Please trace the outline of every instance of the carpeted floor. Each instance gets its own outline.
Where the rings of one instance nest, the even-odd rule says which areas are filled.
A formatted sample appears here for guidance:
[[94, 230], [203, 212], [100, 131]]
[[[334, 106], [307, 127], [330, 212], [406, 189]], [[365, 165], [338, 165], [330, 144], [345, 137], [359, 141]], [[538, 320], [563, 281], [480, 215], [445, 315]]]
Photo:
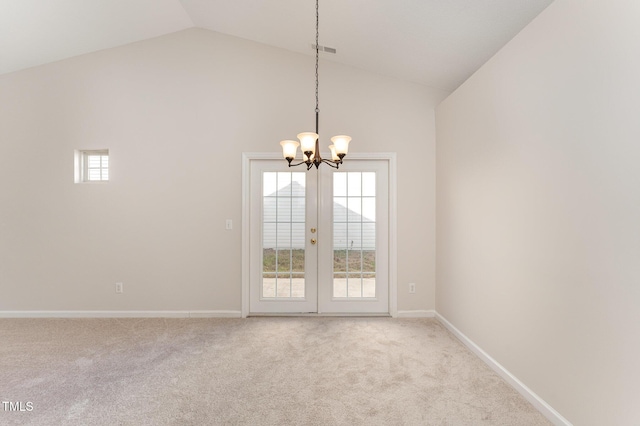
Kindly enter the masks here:
[[[14, 404], [0, 404], [0, 425], [219, 425], [548, 425], [548, 421], [514, 390], [462, 345], [438, 321], [426, 319], [349, 318], [313, 318], [194, 319], [0, 319], [0, 401]], [[24, 411], [10, 411], [20, 403]]]

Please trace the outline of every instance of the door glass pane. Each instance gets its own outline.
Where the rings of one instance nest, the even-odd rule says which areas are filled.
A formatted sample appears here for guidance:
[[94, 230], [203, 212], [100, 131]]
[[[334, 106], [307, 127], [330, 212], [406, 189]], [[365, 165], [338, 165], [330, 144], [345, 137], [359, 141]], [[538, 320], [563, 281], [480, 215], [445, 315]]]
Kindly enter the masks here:
[[262, 260], [262, 298], [305, 298], [305, 281], [304, 277], [305, 253], [305, 194], [306, 190], [305, 173], [277, 172], [263, 172], [263, 207], [262, 215], [263, 219]]
[[333, 231], [334, 258], [333, 265], [333, 297], [357, 299], [376, 297], [376, 191], [376, 174], [372, 172], [333, 172], [333, 202], [334, 206]]
[[334, 223], [346, 223], [347, 215], [347, 197], [339, 197], [334, 194], [333, 207], [333, 213]]
[[362, 195], [366, 197], [376, 197], [376, 174], [373, 172], [366, 172], [362, 174]]
[[333, 297], [340, 298], [347, 297], [347, 281], [345, 273], [339, 273], [334, 271], [333, 288]]
[[360, 223], [362, 214], [362, 197], [348, 197], [347, 202], [347, 215], [349, 223]]
[[362, 298], [362, 277], [358, 274], [348, 274], [347, 276], [348, 292], [348, 296], [346, 297], [353, 298]]
[[347, 181], [347, 196], [362, 196], [362, 181], [361, 183], [362, 176], [362, 172], [349, 172], [346, 179]]
[[347, 186], [346, 177], [347, 179], [346, 173], [334, 173], [333, 176], [334, 187], [333, 190], [333, 197], [346, 197], [347, 193]]

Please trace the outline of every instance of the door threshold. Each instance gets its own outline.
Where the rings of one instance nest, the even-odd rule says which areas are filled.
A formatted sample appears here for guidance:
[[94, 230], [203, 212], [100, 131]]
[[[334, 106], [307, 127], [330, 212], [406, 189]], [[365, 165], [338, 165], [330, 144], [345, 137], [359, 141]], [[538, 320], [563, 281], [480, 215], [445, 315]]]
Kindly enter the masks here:
[[247, 317], [386, 317], [390, 318], [392, 316], [388, 313], [304, 313], [249, 313]]

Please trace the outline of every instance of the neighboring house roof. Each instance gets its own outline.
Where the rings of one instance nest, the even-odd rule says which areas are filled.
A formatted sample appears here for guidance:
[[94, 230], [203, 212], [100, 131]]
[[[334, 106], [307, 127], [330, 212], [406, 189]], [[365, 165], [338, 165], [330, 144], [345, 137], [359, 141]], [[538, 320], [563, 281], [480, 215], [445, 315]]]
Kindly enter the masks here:
[[[305, 247], [305, 187], [297, 182], [292, 183], [270, 194], [263, 197], [263, 248], [289, 248], [300, 249]], [[375, 222], [367, 218], [339, 203], [334, 202], [333, 208], [334, 228], [333, 236], [334, 242], [334, 249], [362, 249], [371, 250], [375, 249]]]

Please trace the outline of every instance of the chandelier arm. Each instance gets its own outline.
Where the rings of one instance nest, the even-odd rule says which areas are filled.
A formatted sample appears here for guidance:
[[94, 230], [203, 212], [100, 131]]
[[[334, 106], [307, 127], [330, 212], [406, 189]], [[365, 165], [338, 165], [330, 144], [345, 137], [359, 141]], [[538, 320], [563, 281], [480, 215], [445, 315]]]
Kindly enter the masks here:
[[319, 159], [317, 162], [314, 158], [314, 161], [310, 162], [302, 161], [298, 163], [295, 163], [289, 162], [289, 167], [294, 167], [302, 165], [306, 165], [308, 170], [315, 165], [317, 169], [318, 165], [322, 163], [323, 163], [327, 164], [332, 167], [338, 169], [340, 164], [342, 164], [342, 162], [340, 161], [336, 161], [324, 159]]
[[339, 164], [340, 166], [341, 162], [337, 162], [330, 160], [325, 159], [321, 159], [322, 162], [336, 169], [339, 169]]
[[289, 167], [293, 167], [305, 164], [305, 165], [309, 165], [310, 164], [306, 161], [301, 161], [301, 162], [293, 164], [291, 163], [293, 162], [289, 162]]

